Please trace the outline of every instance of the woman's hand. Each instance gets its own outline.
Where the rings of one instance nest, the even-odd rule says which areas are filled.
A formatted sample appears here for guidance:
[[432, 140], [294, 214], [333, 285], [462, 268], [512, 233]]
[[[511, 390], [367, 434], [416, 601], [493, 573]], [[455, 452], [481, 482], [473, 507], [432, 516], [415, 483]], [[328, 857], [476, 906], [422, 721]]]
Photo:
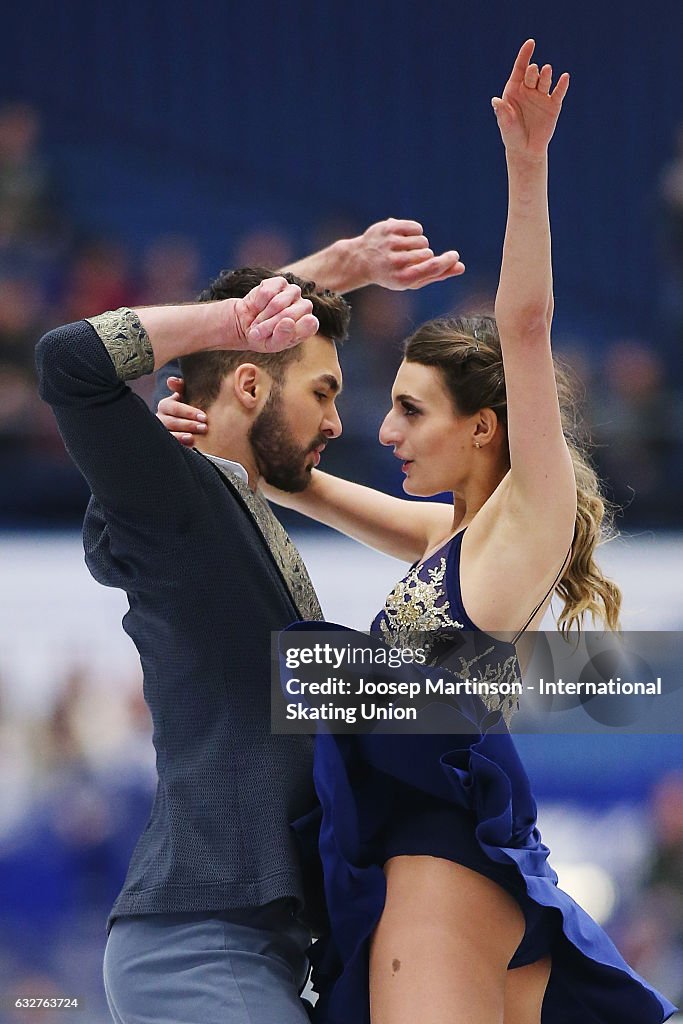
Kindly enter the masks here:
[[206, 433], [208, 426], [206, 413], [199, 409], [182, 403], [184, 382], [181, 378], [170, 376], [166, 384], [173, 393], [160, 401], [156, 414], [162, 423], [180, 443], [189, 448], [193, 447], [195, 439], [194, 435]]
[[543, 158], [557, 123], [563, 100], [569, 87], [569, 74], [564, 72], [551, 93], [552, 68], [548, 63], [539, 70], [538, 65], [529, 63], [535, 47], [534, 39], [529, 39], [521, 47], [501, 97], [494, 97], [491, 102], [497, 117], [498, 124], [508, 156], [518, 156], [534, 159]]

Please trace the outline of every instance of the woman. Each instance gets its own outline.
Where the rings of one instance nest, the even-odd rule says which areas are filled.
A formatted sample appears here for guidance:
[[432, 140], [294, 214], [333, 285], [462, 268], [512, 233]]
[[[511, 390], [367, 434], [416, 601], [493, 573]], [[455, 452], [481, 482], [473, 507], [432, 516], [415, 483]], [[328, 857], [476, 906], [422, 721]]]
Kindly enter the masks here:
[[[559, 627], [579, 626], [586, 611], [616, 628], [621, 595], [592, 560], [604, 510], [593, 473], [565, 437], [550, 342], [553, 305], [547, 190], [547, 151], [570, 80], [565, 72], [551, 92], [552, 67], [530, 64], [535, 42], [528, 40], [521, 48], [502, 96], [492, 101], [506, 151], [510, 206], [494, 317], [426, 323], [408, 342], [379, 438], [401, 460], [407, 494], [425, 496], [452, 491], [453, 507], [403, 502], [314, 471], [310, 488], [298, 495], [268, 495], [385, 552], [416, 562], [392, 593], [374, 625], [393, 643], [414, 629], [467, 629], [507, 635], [537, 625], [555, 589], [565, 601]], [[674, 1008], [628, 968], [603, 931], [558, 887], [536, 828], [533, 797], [507, 731], [485, 727], [477, 736], [319, 736], [316, 745], [316, 779], [323, 821], [297, 823], [303, 839], [315, 824], [324, 870], [332, 933], [314, 947], [315, 978], [320, 995], [315, 1017], [326, 1024], [403, 1024], [611, 1022], [615, 1024], [654, 1024], [667, 1018]], [[194, 431], [194, 415], [172, 398], [159, 407], [178, 432]], [[497, 707], [505, 719], [512, 708]]]

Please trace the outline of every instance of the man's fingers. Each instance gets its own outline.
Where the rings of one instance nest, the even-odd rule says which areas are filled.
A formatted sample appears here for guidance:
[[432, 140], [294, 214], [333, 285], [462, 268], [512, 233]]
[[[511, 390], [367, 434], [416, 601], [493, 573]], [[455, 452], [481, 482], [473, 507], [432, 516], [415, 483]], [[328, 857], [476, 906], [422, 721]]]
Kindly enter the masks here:
[[287, 284], [285, 287], [272, 297], [268, 303], [254, 318], [252, 326], [266, 321], [273, 318], [276, 314], [281, 313], [296, 302], [301, 298], [301, 290], [299, 286], [292, 284]]
[[[248, 338], [250, 345], [255, 346], [268, 341], [271, 337], [275, 337], [284, 344], [285, 340], [291, 337], [292, 341], [299, 340], [317, 333], [318, 327], [318, 319], [309, 312], [305, 312], [306, 307], [298, 305], [295, 317], [290, 316], [289, 308], [250, 328]], [[300, 300], [300, 303], [308, 303], [308, 310], [312, 309], [312, 304], [306, 300]], [[271, 351], [271, 345], [265, 345], [262, 351]], [[283, 325], [278, 332], [281, 323]], [[301, 329], [297, 327], [302, 324]]]
[[[275, 309], [272, 316], [267, 319], [262, 315], [263, 319], [257, 318], [252, 326], [267, 326], [269, 322], [272, 324], [271, 331], [279, 319], [285, 317], [296, 322], [305, 316], [311, 313], [313, 306], [310, 300], [301, 297], [279, 310]], [[273, 304], [271, 303], [268, 308], [270, 309]]]
[[319, 322], [316, 316], [308, 314], [299, 319], [296, 325], [296, 336], [297, 340], [304, 340], [317, 334], [319, 330]]
[[433, 258], [434, 254], [433, 250], [426, 248], [427, 249], [412, 250], [405, 252], [396, 252], [392, 254], [391, 259], [392, 266], [399, 268], [410, 266], [424, 261]]
[[405, 287], [418, 287], [464, 273], [465, 265], [460, 261], [458, 252], [451, 251], [414, 266], [408, 267], [400, 273], [401, 279]]
[[402, 220], [390, 218], [385, 222], [390, 233], [408, 236], [415, 235], [423, 235], [423, 228], [420, 223], [412, 220]]
[[394, 239], [393, 248], [403, 251], [408, 251], [416, 249], [429, 248], [429, 242], [427, 238], [423, 233], [418, 234], [420, 235], [398, 236]]
[[244, 297], [242, 301], [248, 309], [253, 318], [256, 316], [268, 306], [275, 296], [286, 289], [291, 287], [284, 277], [278, 276], [270, 278], [264, 279]]
[[251, 347], [256, 351], [269, 352], [279, 351], [292, 347], [313, 336], [319, 331], [319, 321], [313, 314], [307, 314], [295, 321], [286, 315], [281, 317], [269, 326], [268, 322], [260, 325], [255, 329], [259, 332], [268, 331], [265, 336], [261, 334], [259, 338], [252, 338], [250, 331], [249, 339]]

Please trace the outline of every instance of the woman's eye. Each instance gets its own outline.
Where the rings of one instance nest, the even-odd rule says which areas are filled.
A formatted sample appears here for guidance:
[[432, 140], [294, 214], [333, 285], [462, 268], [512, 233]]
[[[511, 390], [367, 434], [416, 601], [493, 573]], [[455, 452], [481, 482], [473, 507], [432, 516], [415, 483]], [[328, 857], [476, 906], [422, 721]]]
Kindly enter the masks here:
[[321, 400], [325, 400], [328, 396], [324, 393], [316, 391], [315, 394], [316, 397]]
[[407, 402], [403, 401], [401, 404], [405, 415], [410, 416], [417, 415], [419, 411], [416, 407], [411, 404]]

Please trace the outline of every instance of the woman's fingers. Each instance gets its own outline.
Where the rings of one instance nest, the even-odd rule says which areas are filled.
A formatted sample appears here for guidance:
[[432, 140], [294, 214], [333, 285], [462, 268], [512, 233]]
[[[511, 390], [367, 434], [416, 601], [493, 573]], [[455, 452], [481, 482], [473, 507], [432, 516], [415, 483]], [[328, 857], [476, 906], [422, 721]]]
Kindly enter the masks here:
[[158, 407], [158, 413], [166, 416], [206, 422], [207, 416], [205, 412], [198, 408], [181, 402], [175, 395], [170, 395], [160, 401]]
[[181, 433], [185, 434], [192, 433], [196, 433], [201, 434], [206, 432], [208, 428], [208, 424], [180, 416], [172, 416], [162, 413], [157, 414], [167, 429], [173, 433]]
[[525, 79], [525, 74], [535, 47], [535, 41], [532, 39], [528, 39], [522, 45], [515, 60], [509, 80], [511, 84], [522, 84]]
[[525, 71], [524, 80], [524, 84], [527, 88], [534, 89], [537, 87], [539, 79], [539, 70], [537, 64], [530, 64]]
[[551, 95], [553, 99], [557, 100], [561, 103], [566, 95], [569, 87], [570, 80], [570, 76], [568, 72], [564, 72], [560, 77]]
[[189, 433], [183, 433], [171, 431], [172, 436], [177, 440], [184, 446], [190, 448], [194, 446], [194, 436]]
[[157, 415], [165, 427], [184, 443], [188, 443], [185, 439], [193, 434], [204, 434], [208, 428], [206, 412], [179, 401], [175, 395], [171, 395], [161, 401], [158, 406]]
[[549, 95], [552, 78], [552, 69], [551, 65], [547, 64], [542, 67], [540, 73], [537, 87], [540, 92], [546, 95]]

